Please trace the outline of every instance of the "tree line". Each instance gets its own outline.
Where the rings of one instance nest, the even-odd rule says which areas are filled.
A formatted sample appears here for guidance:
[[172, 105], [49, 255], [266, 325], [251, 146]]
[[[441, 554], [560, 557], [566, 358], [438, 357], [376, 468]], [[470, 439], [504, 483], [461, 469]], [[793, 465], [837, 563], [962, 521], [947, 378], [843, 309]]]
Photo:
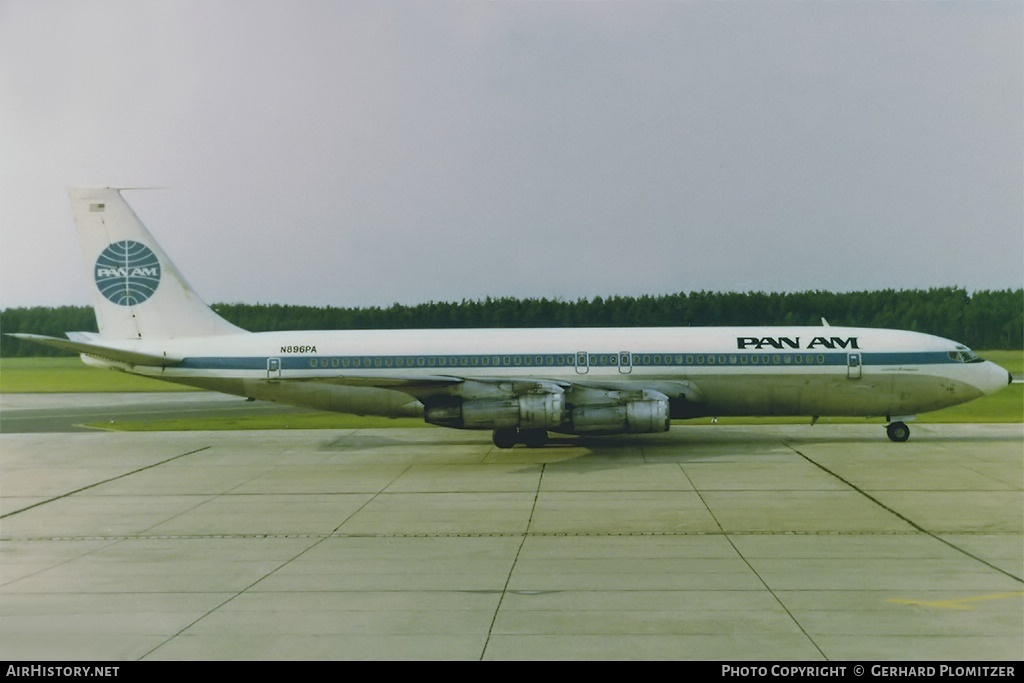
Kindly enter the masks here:
[[[813, 291], [795, 293], [733, 292], [697, 292], [635, 297], [617, 296], [575, 300], [498, 298], [359, 308], [321, 307], [274, 304], [214, 304], [214, 311], [233, 323], [250, 331], [317, 329], [356, 329], [566, 327], [778, 325], [818, 325], [824, 317], [832, 325], [894, 328], [924, 332], [960, 341], [975, 349], [1021, 349], [1024, 342], [1024, 290], [988, 290], [969, 293], [964, 289], [951, 287], [913, 290], [886, 290], [840, 293]], [[55, 307], [10, 308], [0, 311], [0, 332], [27, 332], [62, 337], [65, 331], [97, 331], [92, 307]], [[0, 340], [0, 357], [57, 355], [62, 352], [4, 336]]]

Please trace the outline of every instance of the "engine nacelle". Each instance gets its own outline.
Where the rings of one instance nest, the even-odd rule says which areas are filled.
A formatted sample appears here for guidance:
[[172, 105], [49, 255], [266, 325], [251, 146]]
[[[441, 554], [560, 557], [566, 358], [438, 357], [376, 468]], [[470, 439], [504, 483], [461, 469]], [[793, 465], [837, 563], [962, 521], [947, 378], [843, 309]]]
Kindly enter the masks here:
[[651, 433], [668, 431], [670, 426], [669, 409], [669, 400], [665, 395], [652, 391], [643, 391], [640, 398], [609, 405], [579, 405], [571, 411], [571, 426], [567, 431], [579, 434]]
[[428, 406], [424, 410], [424, 420], [429, 423], [447, 427], [467, 429], [495, 429], [512, 428], [557, 430], [562, 424], [566, 414], [564, 393], [540, 392], [502, 399], [464, 400], [457, 402]]

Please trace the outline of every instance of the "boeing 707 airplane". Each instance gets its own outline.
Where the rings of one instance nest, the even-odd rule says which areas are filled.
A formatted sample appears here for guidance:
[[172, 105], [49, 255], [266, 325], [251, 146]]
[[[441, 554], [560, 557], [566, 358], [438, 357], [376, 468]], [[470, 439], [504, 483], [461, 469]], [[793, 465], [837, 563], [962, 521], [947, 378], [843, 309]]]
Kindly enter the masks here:
[[115, 188], [71, 188], [70, 199], [92, 285], [99, 333], [67, 332], [67, 339], [27, 334], [12, 336], [79, 353], [87, 364], [239, 396], [358, 415], [421, 416], [427, 423], [461, 429], [491, 430], [496, 447], [545, 445], [549, 432], [581, 435], [654, 433], [669, 430], [670, 420], [711, 416], [846, 416], [885, 417], [890, 440], [904, 442], [910, 437], [906, 422], [918, 413], [963, 403], [1000, 390], [1011, 380], [1008, 372], [954, 341], [916, 332], [850, 327], [795, 327], [460, 329], [247, 332], [220, 317], [201, 300]]

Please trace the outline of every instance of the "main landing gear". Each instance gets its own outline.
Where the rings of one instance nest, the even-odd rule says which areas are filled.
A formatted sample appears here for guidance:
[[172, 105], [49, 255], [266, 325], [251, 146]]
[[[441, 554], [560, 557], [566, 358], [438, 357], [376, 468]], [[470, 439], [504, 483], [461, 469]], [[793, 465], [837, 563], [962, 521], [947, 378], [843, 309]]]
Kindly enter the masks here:
[[896, 421], [887, 425], [886, 432], [889, 439], [894, 442], [901, 443], [906, 441], [909, 439], [910, 433], [909, 427], [902, 421]]
[[537, 448], [542, 447], [547, 444], [548, 438], [546, 429], [528, 429], [506, 428], [494, 429], [492, 437], [494, 445], [499, 448], [506, 449], [512, 448], [517, 443], [522, 443], [529, 447]]
[[[509, 449], [520, 443], [532, 448], [539, 448], [545, 446], [548, 441], [548, 435], [546, 430], [542, 429], [499, 428], [494, 430], [492, 435], [494, 446], [503, 449]], [[893, 421], [886, 426], [886, 432], [889, 439], [894, 442], [899, 443], [906, 442], [910, 436], [910, 430], [906, 423], [899, 421]]]

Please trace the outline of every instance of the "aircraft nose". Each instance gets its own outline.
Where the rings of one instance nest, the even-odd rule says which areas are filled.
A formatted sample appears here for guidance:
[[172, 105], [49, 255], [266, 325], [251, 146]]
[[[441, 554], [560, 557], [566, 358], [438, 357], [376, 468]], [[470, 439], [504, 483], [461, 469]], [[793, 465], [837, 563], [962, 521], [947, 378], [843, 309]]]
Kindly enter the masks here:
[[991, 394], [1001, 390], [1013, 382], [1013, 376], [1006, 370], [1000, 366], [987, 360], [983, 365], [983, 376], [979, 378], [978, 388], [982, 390], [984, 394]]

